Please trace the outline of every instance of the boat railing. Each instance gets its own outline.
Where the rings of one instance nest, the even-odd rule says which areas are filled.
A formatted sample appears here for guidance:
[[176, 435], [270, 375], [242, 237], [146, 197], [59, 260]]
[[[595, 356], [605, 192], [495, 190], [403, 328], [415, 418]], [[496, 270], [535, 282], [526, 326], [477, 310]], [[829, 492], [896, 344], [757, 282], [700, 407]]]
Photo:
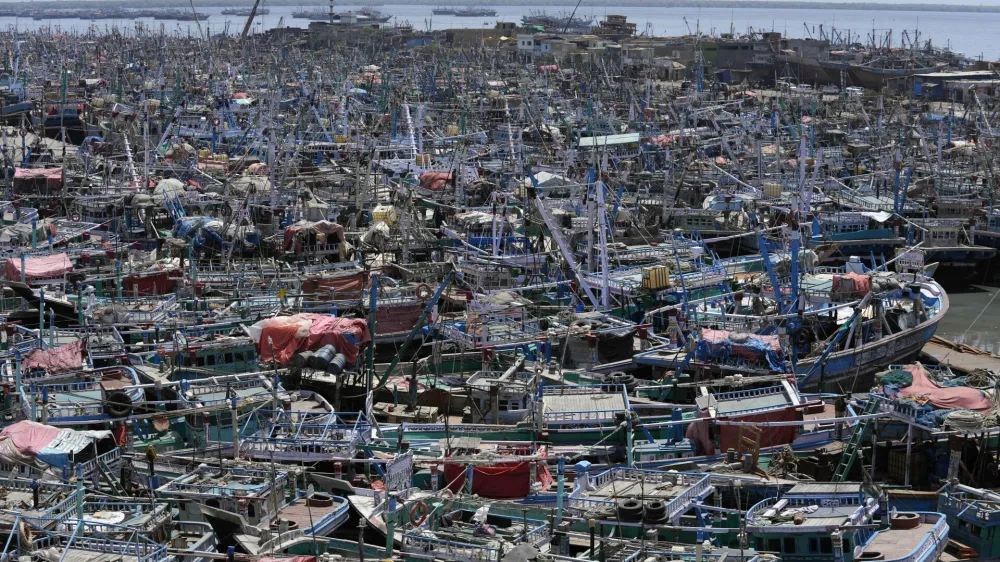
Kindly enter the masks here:
[[613, 467], [593, 477], [593, 486], [599, 488], [613, 481], [640, 481], [655, 484], [669, 483], [677, 485], [691, 485], [703, 479], [705, 475], [670, 471], [660, 471], [622, 467]]
[[[746, 513], [745, 520], [748, 526], [750, 526], [756, 517], [772, 507], [780, 500], [776, 497], [772, 497], [759, 502], [750, 508]], [[794, 500], [790, 498], [787, 498], [790, 505], [794, 505]]]
[[489, 424], [448, 424], [447, 426], [444, 424], [402, 424], [404, 434], [408, 432], [442, 432], [447, 430], [453, 434], [460, 434], [467, 433], [471, 434], [490, 433], [504, 433], [510, 431], [510, 426]]
[[446, 554], [446, 559], [454, 561], [481, 561], [498, 562], [500, 558], [499, 548], [486, 545], [446, 540], [407, 533], [404, 537], [404, 544], [408, 547], [406, 551], [432, 553], [435, 558], [441, 558], [441, 554]]
[[102, 465], [109, 470], [114, 471], [118, 468], [121, 462], [121, 449], [116, 447], [91, 459], [76, 465], [82, 469], [85, 476], [95, 473]]
[[683, 492], [674, 498], [670, 499], [667, 503], [666, 510], [668, 517], [672, 518], [677, 516], [688, 510], [692, 503], [705, 497], [714, 489], [710, 481], [710, 477], [706, 475], [699, 480], [689, 485], [688, 489]]
[[783, 394], [786, 389], [782, 386], [772, 386], [769, 387], [731, 391], [727, 392], [713, 394], [717, 401], [740, 401], [751, 398], [776, 394]]
[[[674, 283], [675, 287], [684, 287], [689, 290], [694, 288], [717, 285], [727, 282], [729, 277], [724, 266], [706, 266], [697, 271], [670, 276]], [[680, 283], [683, 279], [683, 285]]]
[[269, 552], [280, 552], [282, 545], [286, 545], [294, 541], [308, 536], [304, 530], [300, 529], [295, 529], [278, 534], [261, 543], [258, 548], [258, 552], [264, 553]]
[[[167, 504], [161, 503], [154, 504], [151, 510], [146, 509], [151, 504], [120, 501], [101, 501], [90, 501], [84, 502], [83, 507], [85, 513], [95, 513], [101, 511], [117, 511], [130, 514], [147, 513], [149, 517], [140, 525], [125, 525], [129, 528], [149, 533], [170, 519], [170, 513], [167, 508]], [[60, 505], [67, 504], [65, 509], [61, 511], [58, 520], [64, 523], [71, 523], [76, 518], [75, 503], [68, 504], [65, 499]], [[98, 526], [98, 530], [111, 530], [110, 526], [103, 526], [98, 522], [91, 522], [92, 525]]]
[[869, 396], [869, 399], [878, 401], [878, 411], [890, 413], [893, 417], [907, 421], [915, 421], [922, 412], [916, 407], [891, 399], [873, 394]]
[[939, 509], [944, 510], [949, 510], [959, 513], [969, 514], [984, 522], [991, 522], [1000, 521], [1000, 512], [995, 501], [988, 501], [978, 498], [970, 498], [959, 492], [950, 491], [939, 499]]
[[[658, 561], [661, 557], [665, 560], [682, 562], [760, 562], [760, 556], [749, 551], [744, 553], [724, 552], [718, 553], [702, 552], [704, 553], [663, 551], [645, 548], [636, 548], [634, 552], [625, 557], [620, 558], [621, 562], [638, 562], [654, 556]], [[559, 556], [554, 558], [554, 562], [571, 562], [577, 559]]]
[[[466, 349], [483, 348], [501, 348], [515, 346], [522, 344], [535, 343], [540, 335], [548, 332], [539, 328], [537, 320], [516, 321], [502, 315], [488, 315], [479, 326], [479, 333], [469, 333], [453, 324], [446, 324], [441, 326], [441, 334], [460, 345]], [[470, 325], [466, 323], [465, 327], [466, 331]], [[554, 326], [558, 330], [560, 326]]]
[[[176, 493], [184, 496], [197, 497], [203, 496], [232, 497], [238, 498], [249, 496], [269, 496], [271, 492], [271, 487], [265, 476], [260, 476], [256, 488], [229, 488], [223, 481], [189, 482], [175, 480], [162, 487], [161, 490], [166, 493]], [[276, 489], [282, 488], [286, 479], [286, 473], [279, 471], [274, 484]]]
[[[43, 408], [46, 410], [47, 422], [51, 424], [60, 422], [81, 421], [94, 417], [106, 417], [101, 398], [90, 399], [87, 403], [69, 402], [50, 402], [43, 405], [38, 403], [33, 399], [41, 393], [34, 391], [27, 392], [22, 388], [21, 394], [22, 410], [26, 419], [32, 419], [32, 410], [37, 407], [39, 409]], [[40, 411], [37, 417], [41, 416]]]
[[593, 422], [600, 422], [613, 420], [616, 414], [623, 410], [590, 410], [588, 411], [558, 412], [545, 412], [544, 417], [545, 423], [550, 424]]
[[544, 545], [549, 539], [551, 534], [548, 523], [541, 523], [522, 535], [516, 542], [525, 542], [539, 546]]
[[[20, 515], [26, 519], [37, 524], [41, 519], [60, 520], [76, 512], [75, 511], [77, 496], [80, 492], [68, 485], [52, 483], [44, 483], [39, 482], [39, 488], [43, 489], [54, 486], [59, 486], [65, 488], [66, 497], [35, 515], [24, 513]], [[7, 489], [17, 489], [22, 491], [31, 492], [30, 485], [26, 481], [12, 478], [3, 480], [3, 487]]]
[[[161, 562], [167, 559], [167, 546], [155, 543], [123, 527], [118, 528], [102, 524], [80, 520], [75, 523], [74, 527], [85, 527], [85, 531], [75, 531], [69, 536], [58, 534], [46, 534], [39, 538], [32, 541], [31, 546], [32, 551], [40, 551], [52, 547], [60, 549], [67, 553], [71, 550], [76, 550], [120, 556], [124, 559], [132, 559], [138, 562]], [[114, 530], [119, 529], [123, 532], [132, 536], [136, 539], [126, 541], [90, 535], [86, 533], [98, 533], [107, 532], [108, 527]]]
[[243, 453], [267, 456], [270, 453], [298, 453], [303, 455], [318, 456], [333, 459], [350, 459], [354, 457], [360, 440], [356, 435], [346, 441], [335, 441], [328, 439], [305, 439], [300, 436], [293, 438], [256, 437], [241, 438], [241, 448]]

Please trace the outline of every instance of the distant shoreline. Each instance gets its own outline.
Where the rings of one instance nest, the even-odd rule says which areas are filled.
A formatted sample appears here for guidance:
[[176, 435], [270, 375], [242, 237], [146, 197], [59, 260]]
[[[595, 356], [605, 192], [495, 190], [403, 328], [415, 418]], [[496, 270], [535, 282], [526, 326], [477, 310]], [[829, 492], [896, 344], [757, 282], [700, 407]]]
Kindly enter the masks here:
[[[892, 4], [888, 3], [818, 2], [800, 2], [784, 0], [709, 0], [620, 0], [615, 7], [666, 8], [700, 8], [818, 10], [892, 11], [919, 12], [972, 13], [1000, 13], [1000, 6], [966, 5], [946, 5], [923, 3]], [[52, 0], [26, 2], [1, 2], [0, 8], [29, 10], [122, 8], [149, 9], [149, 5], [113, 0], [77, 0], [71, 3]], [[565, 0], [498, 0], [494, 2], [475, 0], [410, 0], [407, 4], [434, 6], [495, 6], [499, 4], [518, 6], [573, 9], [573, 5]], [[220, 7], [250, 7], [254, 0], [195, 0], [195, 8]], [[328, 0], [267, 0], [267, 6], [328, 7]], [[158, 0], [156, 8], [190, 9], [190, 0]], [[334, 9], [366, 5], [379, 6], [392, 5], [392, 2], [380, 1], [349, 3], [338, 1]], [[613, 11], [603, 0], [582, 0], [581, 8], [606, 8]]]

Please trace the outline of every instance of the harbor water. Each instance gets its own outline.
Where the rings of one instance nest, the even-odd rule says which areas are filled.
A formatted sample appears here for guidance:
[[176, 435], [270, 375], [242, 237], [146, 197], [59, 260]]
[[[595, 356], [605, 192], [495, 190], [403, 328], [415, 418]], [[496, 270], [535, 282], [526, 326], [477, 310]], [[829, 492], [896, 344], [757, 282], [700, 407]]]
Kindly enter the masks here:
[[[874, 28], [877, 36], [884, 36], [890, 28], [895, 42], [905, 30], [911, 38], [918, 29], [921, 42], [929, 40], [936, 46], [945, 47], [972, 57], [1000, 58], [1000, 46], [993, 39], [993, 31], [1000, 28], [1000, 13], [988, 13], [885, 10], [778, 9], [770, 8], [652, 8], [609, 5], [601, 8], [580, 7], [576, 16], [592, 17], [596, 23], [608, 14], [624, 15], [637, 25], [637, 33], [658, 37], [685, 35], [689, 30], [709, 35], [729, 32], [744, 33], [749, 29], [775, 31], [789, 37], [818, 36], [820, 24], [827, 32], [832, 27], [846, 35], [847, 31], [859, 37], [857, 42], [866, 43]], [[393, 15], [397, 23], [409, 22], [415, 30], [459, 28], [482, 28], [486, 37], [498, 21], [519, 22], [535, 9], [528, 6], [505, 6], [499, 3], [491, 8], [498, 12], [496, 17], [463, 17], [432, 15], [433, 5], [404, 5], [390, 4], [379, 6], [380, 11]], [[102, 29], [106, 26], [131, 27], [131, 20], [101, 20], [94, 22], [71, 19], [40, 21], [24, 18], [0, 18], [0, 30], [12, 26], [29, 30], [50, 25], [61, 30], [83, 31], [93, 24]], [[245, 16], [221, 15], [222, 7], [199, 6], [198, 11], [210, 17], [202, 26], [213, 33], [239, 33], [246, 21]], [[283, 17], [285, 26], [308, 27], [309, 20], [293, 17], [292, 13], [303, 8], [288, 6], [266, 6], [271, 12], [255, 21], [254, 31], [273, 29]], [[143, 23], [156, 29], [162, 25], [167, 32], [197, 33], [195, 22], [163, 21], [140, 17]], [[573, 4], [563, 6], [547, 6], [543, 8], [549, 15], [573, 12]], [[364, 6], [337, 3], [336, 11], [356, 10]], [[324, 6], [309, 6], [308, 9], [323, 10]]]

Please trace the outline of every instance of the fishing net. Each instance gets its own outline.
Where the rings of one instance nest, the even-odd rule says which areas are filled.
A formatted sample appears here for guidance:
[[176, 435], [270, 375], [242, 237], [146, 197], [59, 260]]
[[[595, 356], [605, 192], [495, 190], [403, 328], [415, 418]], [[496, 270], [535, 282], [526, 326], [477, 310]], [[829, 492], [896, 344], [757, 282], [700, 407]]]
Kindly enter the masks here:
[[945, 417], [945, 422], [952, 428], [959, 431], [975, 431], [982, 427], [985, 417], [983, 414], [969, 410], [964, 410], [960, 409], [950, 411]]
[[912, 374], [904, 370], [898, 369], [882, 372], [879, 376], [879, 380], [881, 384], [890, 384], [900, 388], [905, 388], [911, 386], [913, 379]]

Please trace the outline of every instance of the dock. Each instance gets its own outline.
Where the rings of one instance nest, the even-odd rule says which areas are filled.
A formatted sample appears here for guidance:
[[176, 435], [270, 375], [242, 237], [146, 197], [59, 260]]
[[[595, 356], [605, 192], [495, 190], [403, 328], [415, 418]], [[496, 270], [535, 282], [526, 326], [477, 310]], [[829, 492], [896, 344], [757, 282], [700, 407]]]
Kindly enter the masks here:
[[934, 336], [925, 344], [920, 353], [921, 360], [949, 367], [954, 370], [969, 374], [979, 371], [996, 374], [1000, 373], [1000, 356], [966, 345], [957, 343], [940, 337]]

